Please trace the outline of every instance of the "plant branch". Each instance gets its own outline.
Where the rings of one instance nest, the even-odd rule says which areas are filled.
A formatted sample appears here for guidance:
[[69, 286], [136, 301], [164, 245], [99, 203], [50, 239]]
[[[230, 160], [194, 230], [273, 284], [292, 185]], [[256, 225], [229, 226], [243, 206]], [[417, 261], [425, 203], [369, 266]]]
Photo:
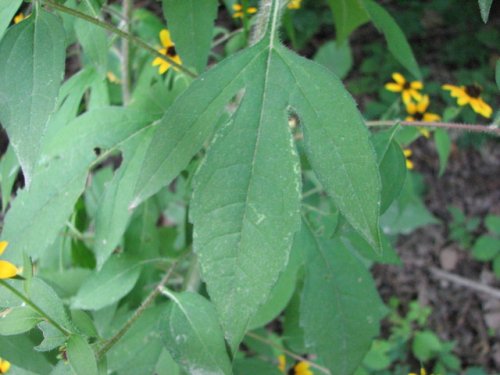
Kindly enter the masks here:
[[367, 126], [372, 127], [393, 126], [399, 123], [401, 126], [418, 127], [432, 127], [450, 129], [455, 129], [465, 131], [485, 133], [489, 133], [495, 135], [500, 136], [500, 128], [495, 125], [490, 125], [488, 126], [476, 124], [451, 123], [441, 122], [431, 122], [413, 121], [383, 120], [378, 121], [367, 121], [366, 124]]
[[197, 74], [188, 69], [182, 65], [179, 64], [169, 57], [161, 53], [138, 37], [134, 35], [121, 30], [113, 25], [76, 10], [57, 3], [52, 0], [42, 0], [49, 6], [62, 12], [84, 20], [95, 25], [103, 28], [117, 35], [142, 48], [155, 56], [163, 59], [176, 68], [191, 77], [196, 78]]
[[52, 325], [62, 333], [66, 336], [69, 336], [71, 333], [60, 325], [55, 321], [37, 305], [33, 302], [26, 296], [10, 285], [10, 284], [3, 280], [0, 280], [0, 284], [6, 288], [22, 300], [34, 310], [43, 317], [44, 317], [46, 321]]
[[326, 368], [308, 360], [308, 359], [298, 355], [271, 341], [252, 332], [247, 332], [246, 335], [257, 340], [262, 342], [278, 350], [299, 361], [307, 362], [310, 366], [315, 368], [322, 372], [322, 373], [330, 375], [330, 371]]
[[462, 277], [442, 270], [435, 267], [431, 267], [430, 270], [433, 275], [438, 278], [446, 280], [465, 287], [481, 293], [483, 293], [500, 300], [500, 290], [496, 289], [484, 284], [471, 280]]
[[134, 323], [154, 301], [155, 299], [160, 293], [164, 285], [168, 282], [178, 263], [179, 262], [174, 262], [161, 280], [157, 285], [146, 298], [143, 302], [129, 319], [115, 335], [105, 342], [103, 346], [99, 349], [96, 355], [98, 360], [109, 351], [116, 342], [118, 342]]

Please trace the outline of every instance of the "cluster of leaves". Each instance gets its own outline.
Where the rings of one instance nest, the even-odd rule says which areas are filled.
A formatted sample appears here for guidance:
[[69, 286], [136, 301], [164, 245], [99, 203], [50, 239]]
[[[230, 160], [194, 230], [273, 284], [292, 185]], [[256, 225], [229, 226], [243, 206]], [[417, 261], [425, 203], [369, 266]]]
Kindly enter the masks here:
[[[282, 350], [311, 354], [324, 371], [341, 375], [355, 372], [379, 331], [379, 322], [387, 311], [377, 292], [368, 267], [375, 262], [398, 263], [390, 237], [434, 221], [419, 199], [420, 186], [417, 175], [407, 178], [404, 156], [398, 141], [399, 127], [371, 134], [349, 93], [329, 69], [294, 54], [279, 39], [281, 13], [286, 1], [263, 0], [256, 21], [256, 43], [233, 54], [249, 41], [247, 24], [237, 35], [213, 27], [219, 5], [216, 0], [163, 0], [162, 5], [170, 34], [183, 64], [160, 76], [152, 65], [151, 49], [142, 39], [155, 44], [165, 21], [145, 9], [134, 9], [130, 21], [131, 36], [119, 30], [121, 7], [99, 1], [33, 1], [31, 16], [16, 25], [8, 26], [23, 1], [15, 0], [0, 5], [0, 120], [10, 140], [0, 168], [4, 225], [1, 237], [11, 243], [3, 258], [22, 267], [22, 279], [0, 280], [0, 357], [10, 360], [13, 373], [75, 374], [279, 373], [277, 359]], [[316, 61], [327, 61], [342, 48], [351, 32], [369, 20], [382, 32], [395, 59], [418, 79], [421, 73], [405, 36], [390, 14], [373, 0], [351, 2], [328, 0], [337, 32], [336, 44], [317, 53]], [[66, 49], [74, 45], [79, 66], [61, 85], [65, 73]], [[225, 58], [211, 53], [213, 34], [228, 37]], [[293, 12], [286, 10], [283, 24], [292, 41], [298, 35]], [[279, 337], [262, 327], [278, 318], [284, 333]], [[22, 171], [24, 186], [14, 191], [18, 171]], [[281, 348], [277, 350], [261, 350], [263, 342]], [[219, 62], [205, 72], [210, 57]], [[118, 42], [114, 35], [125, 36], [129, 42]], [[342, 76], [347, 68], [333, 67]], [[226, 1], [228, 11], [236, 2]]]
[[391, 309], [388, 319], [390, 333], [388, 339], [378, 339], [374, 341], [370, 350], [364, 358], [362, 367], [357, 370], [355, 375], [383, 375], [408, 373], [410, 369], [408, 363], [411, 363], [410, 357], [421, 363], [433, 363], [433, 374], [457, 374], [460, 369], [460, 361], [452, 352], [455, 344], [441, 340], [432, 330], [427, 327], [427, 321], [431, 311], [430, 307], [421, 307], [417, 301], [409, 302], [408, 311], [404, 316], [399, 313], [400, 305], [399, 301], [393, 297], [389, 303]]

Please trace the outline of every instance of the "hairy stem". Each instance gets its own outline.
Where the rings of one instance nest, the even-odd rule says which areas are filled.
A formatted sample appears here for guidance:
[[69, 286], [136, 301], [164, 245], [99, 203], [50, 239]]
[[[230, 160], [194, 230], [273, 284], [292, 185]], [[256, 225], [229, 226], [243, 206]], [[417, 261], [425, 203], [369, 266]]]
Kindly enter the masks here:
[[488, 126], [475, 124], [450, 123], [442, 122], [430, 122], [414, 121], [383, 120], [379, 121], [367, 121], [366, 125], [370, 127], [374, 127], [393, 126], [398, 124], [402, 126], [417, 127], [432, 127], [448, 129], [455, 129], [465, 131], [485, 133], [493, 134], [499, 136], [500, 136], [500, 129], [496, 125], [492, 125]]
[[252, 332], [247, 332], [246, 334], [247, 336], [262, 342], [278, 350], [299, 361], [307, 362], [310, 366], [315, 368], [322, 372], [322, 373], [330, 375], [330, 371], [326, 368], [308, 360], [308, 359], [298, 355], [294, 353], [275, 343], [274, 342]]
[[3, 280], [0, 280], [0, 284], [6, 288], [11, 292], [17, 296], [39, 314], [49, 323], [57, 329], [66, 336], [69, 336], [71, 333], [60, 325], [55, 321], [28, 297], [23, 294], [13, 287], [10, 284]]
[[123, 336], [130, 328], [134, 323], [154, 301], [170, 278], [175, 268], [178, 263], [173, 263], [159, 283], [157, 285], [146, 298], [143, 302], [129, 319], [115, 335], [105, 342], [103, 346], [99, 349], [96, 355], [98, 359], [102, 358]]
[[95, 25], [103, 28], [123, 38], [154, 55], [163, 59], [179, 70], [196, 79], [197, 74], [177, 63], [169, 57], [160, 53], [154, 48], [139, 38], [134, 35], [121, 30], [113, 25], [78, 11], [55, 2], [52, 0], [42, 0], [49, 6], [62, 12], [84, 20]]

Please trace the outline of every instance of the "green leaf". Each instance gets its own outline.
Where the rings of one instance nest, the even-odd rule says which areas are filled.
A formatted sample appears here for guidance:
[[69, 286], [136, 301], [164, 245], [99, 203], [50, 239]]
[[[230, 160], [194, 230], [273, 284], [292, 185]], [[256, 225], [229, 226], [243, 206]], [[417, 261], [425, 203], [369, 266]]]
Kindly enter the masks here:
[[248, 359], [239, 359], [235, 361], [234, 366], [234, 375], [253, 375], [257, 374], [262, 375], [281, 375], [283, 374], [278, 368], [277, 364], [270, 363], [263, 360], [258, 359], [254, 358]]
[[217, 319], [217, 313], [213, 305], [198, 294], [186, 292], [180, 294], [165, 291], [165, 293], [172, 301], [161, 323], [161, 334], [166, 348], [179, 365], [189, 373], [224, 374], [232, 374], [231, 366], [225, 345], [222, 330]]
[[485, 225], [489, 232], [493, 233], [500, 236], [500, 216], [498, 215], [488, 215], [485, 219]]
[[436, 148], [438, 152], [439, 160], [440, 161], [439, 176], [442, 176], [446, 168], [451, 149], [451, 142], [450, 138], [448, 134], [445, 130], [437, 128], [434, 132], [434, 139], [436, 144]]
[[7, 336], [0, 336], [0, 357], [3, 358], [8, 359], [11, 364], [15, 366], [33, 373], [43, 375], [51, 373], [52, 366], [46, 356], [39, 352], [35, 351], [33, 342], [28, 335], [24, 334], [25, 335]]
[[12, 190], [20, 167], [17, 158], [13, 149], [10, 145], [7, 149], [0, 162], [0, 186], [1, 190], [2, 212], [6, 212], [5, 211], [10, 201]]
[[5, 226], [2, 234], [3, 238], [8, 238], [10, 245], [9, 250], [3, 257], [16, 263], [21, 260], [23, 252], [36, 260], [44, 250], [54, 242], [73, 209], [75, 203], [84, 189], [89, 167], [96, 158], [94, 150], [96, 147], [106, 150], [121, 147], [126, 141], [139, 133], [150, 121], [147, 115], [133, 110], [109, 107], [89, 112], [79, 117], [63, 128], [46, 148], [46, 162], [38, 168], [29, 191], [25, 189], [19, 192], [5, 218]]
[[332, 11], [336, 30], [336, 40], [341, 44], [346, 40], [353, 31], [363, 24], [370, 20], [367, 13], [357, 1], [345, 0], [328, 0], [328, 3]]
[[[165, 310], [165, 304], [148, 309], [139, 317], [125, 334], [110, 350], [107, 355], [109, 372], [124, 375], [153, 374], [161, 352], [162, 346], [158, 324]], [[173, 370], [164, 375], [176, 374]], [[118, 330], [125, 322], [121, 322], [118, 326]]]
[[322, 45], [318, 50], [313, 59], [316, 62], [324, 66], [330, 70], [340, 78], [343, 79], [348, 74], [352, 67], [353, 62], [351, 50], [348, 43], [339, 44], [333, 40]]
[[0, 4], [0, 42], [4, 35], [4, 34], [12, 20], [22, 3], [22, 0], [11, 0], [9, 1], [1, 1]]
[[54, 111], [60, 84], [64, 74], [65, 52], [65, 36], [61, 21], [57, 17], [37, 7], [30, 18], [10, 28], [0, 45], [0, 121], [7, 131], [10, 142], [14, 149], [23, 170], [27, 187], [31, 182], [35, 166], [40, 157], [42, 141], [50, 115]]
[[67, 355], [68, 361], [71, 367], [76, 374], [77, 375], [98, 375], [97, 364], [96, 358], [94, 353], [91, 347], [86, 340], [82, 336], [76, 335], [72, 335], [69, 339], [67, 343]]
[[439, 353], [442, 347], [441, 343], [438, 337], [431, 331], [423, 331], [415, 333], [415, 335], [412, 344], [412, 351], [416, 358], [423, 362], [425, 362], [432, 358], [438, 353]]
[[295, 79], [295, 88], [291, 90], [290, 103], [297, 112], [304, 128], [306, 155], [313, 169], [324, 188], [334, 200], [335, 204], [355, 229], [360, 232], [375, 250], [380, 250], [380, 238], [378, 222], [381, 185], [374, 149], [369, 139], [369, 133], [353, 100], [339, 80], [322, 67], [298, 56], [283, 48], [279, 50], [280, 57], [284, 59]]
[[168, 27], [177, 51], [181, 58], [184, 66], [192, 67], [199, 73], [204, 71], [207, 63], [208, 57], [211, 47], [214, 25], [214, 21], [217, 16], [218, 0], [185, 0], [181, 1], [173, 0], [163, 0], [163, 11], [168, 23]]
[[488, 261], [493, 260], [496, 255], [500, 252], [500, 239], [487, 235], [483, 235], [476, 241], [472, 249], [472, 254], [475, 259], [482, 261]]
[[98, 310], [119, 301], [123, 297], [135, 286], [140, 274], [142, 264], [135, 259], [125, 255], [118, 255], [111, 258], [100, 271], [90, 276], [81, 286], [72, 303], [72, 307], [75, 308], [90, 310]]
[[375, 26], [384, 34], [389, 50], [394, 57], [417, 79], [421, 80], [421, 72], [408, 42], [403, 32], [390, 14], [382, 7], [372, 0], [360, 0]]
[[44, 321], [39, 324], [38, 327], [43, 333], [43, 340], [39, 345], [35, 346], [35, 350], [40, 352], [53, 350], [53, 349], [61, 347], [66, 341], [66, 336], [52, 325]]
[[310, 228], [306, 227], [308, 239], [308, 259], [306, 263], [306, 274], [301, 303], [301, 325], [304, 330], [306, 342], [311, 351], [317, 354], [324, 365], [331, 370], [332, 375], [349, 375], [357, 368], [370, 347], [373, 337], [379, 333], [379, 320], [385, 315], [386, 310], [378, 295], [372, 276], [361, 262], [354, 256], [338, 241], [315, 237]]
[[2, 317], [0, 319], [0, 335], [8, 336], [12, 335], [16, 335], [30, 330], [43, 319], [41, 317], [39, 314], [29, 307], [24, 305], [25, 306], [14, 307], [2, 313]]
[[489, 16], [490, 11], [493, 1], [494, 0], [478, 0], [478, 4], [480, 9], [481, 17], [484, 23], [487, 23]]
[[97, 268], [100, 269], [109, 257], [120, 241], [124, 233], [130, 218], [132, 211], [129, 207], [133, 199], [135, 186], [134, 184], [138, 179], [145, 161], [145, 156], [152, 138], [152, 133], [150, 129], [141, 137], [137, 137], [128, 142], [122, 147], [123, 153], [123, 161], [121, 167], [115, 174], [114, 178], [107, 184], [105, 192], [102, 196], [96, 217], [95, 230], [95, 249], [97, 261]]
[[108, 68], [108, 56], [109, 52], [108, 43], [106, 32], [102, 27], [99, 27], [82, 19], [76, 19], [74, 25], [75, 31], [78, 41], [81, 45], [83, 50], [83, 56], [99, 73], [100, 79], [105, 79]]
[[385, 212], [392, 203], [399, 195], [404, 185], [406, 177], [407, 171], [405, 162], [405, 158], [401, 150], [401, 146], [396, 142], [394, 138], [399, 130], [399, 126], [388, 130], [375, 133], [372, 138], [377, 155], [380, 172], [382, 186], [381, 199], [381, 213]]

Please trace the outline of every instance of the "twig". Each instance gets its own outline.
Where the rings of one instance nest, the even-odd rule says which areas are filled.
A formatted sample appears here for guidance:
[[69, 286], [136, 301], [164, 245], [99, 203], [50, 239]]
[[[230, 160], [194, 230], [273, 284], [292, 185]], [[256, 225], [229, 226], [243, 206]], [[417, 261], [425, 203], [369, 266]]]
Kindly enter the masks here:
[[443, 122], [433, 122], [413, 121], [383, 120], [378, 121], [367, 121], [366, 125], [370, 127], [387, 126], [393, 126], [399, 123], [401, 126], [418, 127], [432, 127], [450, 129], [456, 129], [464, 131], [488, 133], [500, 136], [500, 128], [495, 125], [488, 125], [488, 126], [476, 124], [449, 123]]
[[247, 332], [246, 335], [257, 340], [262, 342], [288, 355], [296, 360], [305, 362], [309, 364], [310, 366], [315, 368], [322, 372], [322, 373], [330, 375], [330, 371], [326, 368], [308, 360], [308, 359], [298, 355], [273, 342], [252, 332]]
[[470, 289], [483, 293], [487, 294], [495, 298], [500, 299], [500, 290], [478, 282], [464, 278], [460, 276], [444, 271], [435, 267], [431, 267], [430, 270], [433, 275], [438, 278], [447, 280]]
[[52, 0], [42, 0], [53, 8], [65, 13], [84, 20], [107, 30], [137, 45], [155, 56], [159, 57], [166, 61], [181, 71], [193, 78], [197, 78], [197, 74], [188, 69], [182, 65], [179, 64], [169, 57], [161, 53], [141, 39], [132, 34], [126, 33], [113, 25], [78, 11], [55, 2]]
[[123, 336], [133, 324], [144, 312], [154, 301], [156, 297], [160, 294], [160, 292], [163, 287], [168, 281], [174, 270], [178, 262], [172, 264], [168, 271], [157, 285], [146, 298], [143, 302], [139, 307], [129, 319], [115, 335], [105, 342], [103, 346], [99, 349], [96, 355], [97, 359], [99, 359], [110, 350], [113, 345], [120, 340]]

